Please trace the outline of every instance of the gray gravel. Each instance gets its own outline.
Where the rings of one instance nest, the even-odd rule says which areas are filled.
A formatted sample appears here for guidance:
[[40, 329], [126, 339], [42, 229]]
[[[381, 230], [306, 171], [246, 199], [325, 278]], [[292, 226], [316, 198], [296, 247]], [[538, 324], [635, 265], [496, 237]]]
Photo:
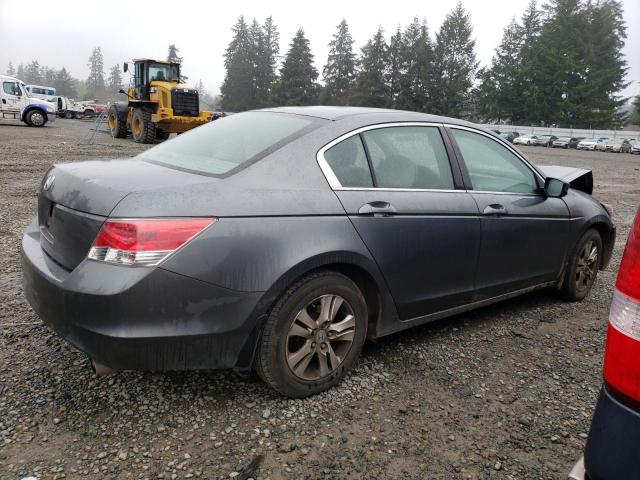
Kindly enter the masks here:
[[540, 292], [395, 335], [367, 345], [358, 366], [337, 389], [305, 400], [281, 399], [255, 378], [244, 379], [230, 372], [119, 373], [111, 377], [94, 378], [83, 355], [59, 339], [34, 315], [22, 296], [19, 251], [20, 235], [36, 211], [35, 194], [42, 176], [53, 162], [134, 155], [144, 148], [128, 140], [114, 140], [102, 134], [96, 146], [81, 145], [90, 125], [75, 120], [61, 120], [40, 130], [0, 123], [0, 278], [0, 478], [13, 480], [31, 476], [40, 479], [164, 479], [207, 478], [314, 479], [318, 478], [543, 479], [562, 478], [582, 452], [600, 382], [601, 357], [614, 275], [636, 205], [640, 204], [640, 156], [527, 148], [526, 153], [538, 163], [583, 166], [594, 170], [597, 196], [613, 206], [620, 234], [611, 268], [600, 274], [591, 295], [582, 303], [562, 303], [550, 292]]

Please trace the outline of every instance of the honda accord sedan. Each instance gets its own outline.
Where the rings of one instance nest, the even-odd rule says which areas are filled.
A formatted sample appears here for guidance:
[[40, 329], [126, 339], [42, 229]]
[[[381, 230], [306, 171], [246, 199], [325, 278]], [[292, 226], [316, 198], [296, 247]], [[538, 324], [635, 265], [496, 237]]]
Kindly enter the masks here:
[[565, 167], [536, 167], [501, 137], [468, 122], [412, 112], [342, 107], [297, 107], [246, 112], [223, 118], [156, 146], [131, 159], [58, 164], [45, 175], [38, 195], [38, 214], [23, 236], [22, 251], [25, 295], [37, 314], [57, 333], [88, 355], [97, 369], [169, 370], [231, 368], [247, 373], [253, 369], [276, 391], [295, 398], [314, 394], [337, 384], [354, 364], [367, 337], [372, 339], [542, 288], [555, 288], [567, 301], [583, 300], [610, 257], [616, 231], [607, 208], [591, 195], [593, 179], [590, 171]]

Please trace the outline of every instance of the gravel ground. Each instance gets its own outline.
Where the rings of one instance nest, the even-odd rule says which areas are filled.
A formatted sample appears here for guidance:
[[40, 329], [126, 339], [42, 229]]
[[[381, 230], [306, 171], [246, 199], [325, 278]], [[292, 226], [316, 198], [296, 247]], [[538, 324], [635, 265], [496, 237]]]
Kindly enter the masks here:
[[[121, 373], [96, 379], [83, 355], [55, 336], [33, 313], [22, 296], [19, 251], [21, 233], [36, 212], [36, 190], [51, 163], [133, 155], [145, 148], [129, 140], [114, 140], [103, 133], [95, 146], [85, 145], [90, 124], [72, 120], [61, 120], [40, 130], [4, 123], [0, 125], [0, 276], [0, 479], [18, 479], [29, 476], [41, 479], [226, 478], [314, 479], [318, 478], [543, 479], [562, 478], [581, 454], [598, 390], [605, 330], [615, 273], [632, 217], [640, 200], [640, 156], [523, 148], [536, 163], [586, 167], [594, 170], [596, 196], [613, 206], [619, 234], [611, 267], [600, 274], [590, 296], [582, 303], [562, 303], [550, 292], [535, 293], [368, 343], [358, 366], [338, 388], [306, 400], [286, 400], [275, 395], [256, 378], [244, 379], [230, 372]], [[251, 461], [260, 463], [253, 474], [244, 476]]]

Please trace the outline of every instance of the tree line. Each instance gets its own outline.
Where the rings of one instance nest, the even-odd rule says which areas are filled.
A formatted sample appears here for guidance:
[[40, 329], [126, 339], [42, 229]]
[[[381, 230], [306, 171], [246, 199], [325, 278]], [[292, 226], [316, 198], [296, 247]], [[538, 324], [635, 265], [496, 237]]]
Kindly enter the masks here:
[[404, 28], [398, 27], [388, 40], [380, 27], [357, 53], [347, 21], [341, 20], [329, 44], [329, 53], [322, 71], [322, 85], [309, 42], [302, 28], [296, 32], [284, 57], [280, 58], [278, 30], [271, 16], [261, 24], [254, 19], [250, 24], [241, 15], [232, 29], [233, 37], [225, 52], [225, 78], [221, 87], [222, 107], [229, 112], [272, 106], [325, 104], [396, 108], [471, 119], [477, 121], [519, 124], [585, 127], [612, 127], [624, 121], [619, 109], [627, 100], [619, 95], [625, 86], [626, 60], [621, 52], [627, 32], [619, 0], [550, 0], [540, 7], [532, 0], [518, 22], [515, 18], [504, 30], [502, 39], [489, 66], [478, 69], [470, 15], [459, 2], [448, 14], [433, 38], [426, 21], [416, 18]]

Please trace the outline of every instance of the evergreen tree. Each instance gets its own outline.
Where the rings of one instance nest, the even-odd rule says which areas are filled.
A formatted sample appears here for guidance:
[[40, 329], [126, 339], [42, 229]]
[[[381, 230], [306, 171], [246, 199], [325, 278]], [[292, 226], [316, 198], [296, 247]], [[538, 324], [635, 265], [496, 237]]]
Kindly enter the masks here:
[[545, 7], [545, 13], [537, 46], [530, 69], [539, 92], [536, 100], [539, 108], [537, 121], [549, 124], [578, 127], [613, 127], [622, 125], [622, 119], [618, 111], [626, 100], [618, 97], [618, 92], [626, 86], [624, 79], [627, 70], [622, 51], [626, 31], [619, 2], [611, 0], [605, 0], [596, 4], [584, 3], [580, 0], [551, 0]]
[[399, 80], [400, 92], [395, 104], [397, 108], [415, 111], [428, 111], [432, 110], [431, 94], [433, 90], [434, 79], [433, 74], [433, 47], [425, 21], [420, 22], [416, 16], [403, 33], [400, 48], [401, 73]]
[[388, 65], [388, 85], [390, 101], [390, 106], [398, 108], [399, 104], [399, 100], [401, 93], [401, 82], [404, 71], [403, 48], [402, 33], [399, 25], [395, 34], [390, 38], [389, 47], [387, 51]]
[[279, 53], [279, 33], [271, 16], [269, 16], [261, 27], [254, 19], [250, 34], [253, 46], [254, 91], [252, 108], [260, 108], [269, 106], [273, 103], [271, 99], [277, 78], [276, 73], [277, 57]]
[[435, 56], [435, 77], [433, 93], [433, 106], [436, 113], [457, 117], [464, 117], [469, 115], [471, 97], [470, 93], [478, 64], [474, 53], [475, 42], [472, 38], [472, 28], [469, 16], [460, 3], [445, 18], [436, 37]]
[[633, 109], [629, 118], [629, 120], [628, 118], [629, 123], [636, 125], [640, 125], [640, 95], [637, 95], [634, 100], [632, 104]]
[[120, 65], [116, 64], [110, 69], [109, 73], [108, 86], [108, 90], [111, 94], [119, 92], [123, 85], [123, 81], [120, 69]]
[[6, 75], [14, 77], [16, 72], [13, 65], [11, 61], [10, 61], [7, 68], [6, 73]]
[[292, 41], [288, 52], [280, 70], [280, 77], [275, 94], [275, 100], [278, 105], [312, 105], [316, 103], [318, 99], [319, 87], [316, 81], [318, 77], [318, 72], [313, 63], [313, 56], [310, 49], [309, 42], [304, 35], [304, 31], [301, 27], [297, 32]]
[[617, 1], [607, 0], [600, 3], [589, 3], [585, 6], [589, 25], [584, 33], [585, 40], [590, 42], [590, 47], [587, 52], [587, 60], [584, 72], [585, 76], [584, 83], [580, 96], [588, 102], [582, 119], [578, 122], [584, 126], [618, 127], [622, 125], [624, 120], [624, 114], [620, 113], [620, 108], [626, 103], [627, 99], [620, 96], [620, 91], [628, 86], [625, 77], [628, 70], [626, 61], [622, 52], [626, 35], [626, 28], [623, 18], [623, 11], [621, 3]]
[[90, 71], [89, 77], [87, 79], [86, 83], [87, 91], [84, 98], [96, 98], [102, 96], [105, 91], [104, 66], [103, 55], [100, 47], [96, 47], [93, 51], [88, 63]]
[[348, 105], [353, 92], [356, 75], [356, 56], [353, 51], [353, 40], [347, 23], [344, 18], [337, 27], [337, 31], [329, 44], [329, 52], [327, 62], [323, 70], [323, 77], [325, 81], [325, 86], [322, 93], [321, 103], [335, 105]]
[[178, 55], [179, 51], [175, 44], [170, 44], [168, 48], [168, 50], [167, 61], [170, 62], [181, 63], [183, 58]]
[[372, 37], [362, 49], [360, 64], [360, 70], [357, 77], [357, 86], [355, 91], [354, 104], [370, 107], [387, 107], [392, 103], [388, 79], [389, 68], [388, 47], [384, 37], [382, 28], [379, 28], [373, 38]]
[[56, 78], [53, 84], [57, 91], [59, 96], [64, 96], [70, 98], [77, 98], [77, 91], [75, 85], [75, 80], [71, 76], [67, 70], [63, 66], [57, 73]]
[[42, 80], [42, 70], [40, 65], [38, 61], [34, 60], [25, 68], [24, 73], [24, 78], [19, 78], [27, 84], [39, 84], [43, 83]]
[[232, 29], [233, 37], [225, 53], [225, 60], [226, 76], [221, 87], [222, 105], [223, 109], [229, 111], [243, 111], [252, 108], [254, 83], [253, 64], [253, 45], [249, 30], [243, 16], [240, 16]]
[[521, 46], [519, 54], [519, 61], [521, 65], [518, 82], [518, 88], [521, 93], [520, 106], [520, 114], [514, 117], [513, 123], [539, 124], [541, 120], [541, 107], [545, 102], [538, 82], [535, 59], [539, 48], [539, 40], [542, 24], [541, 13], [536, 4], [536, 0], [530, 0], [528, 6], [523, 15], [518, 33]]
[[[184, 58], [179, 56], [179, 50], [175, 44], [169, 44], [168, 50], [167, 61], [176, 63], [181, 64]], [[188, 77], [184, 76], [181, 71], [180, 79], [179, 80], [181, 84], [187, 81]]]
[[21, 63], [20, 63], [16, 71], [16, 78], [20, 79], [20, 80], [24, 81], [26, 71], [25, 73], [25, 70], [24, 65]]
[[57, 77], [57, 71], [53, 68], [48, 67], [44, 66], [46, 67], [42, 67], [41, 72], [42, 81], [45, 86], [53, 86], [55, 81]]
[[521, 39], [521, 28], [516, 21], [512, 20], [510, 24], [505, 28], [500, 45], [496, 48], [491, 67], [478, 72], [478, 77], [481, 81], [478, 91], [477, 97], [479, 101], [478, 108], [480, 113], [484, 119], [501, 121], [507, 119], [513, 122], [520, 121], [522, 116], [521, 99], [521, 70], [522, 66], [520, 56], [522, 46]]

